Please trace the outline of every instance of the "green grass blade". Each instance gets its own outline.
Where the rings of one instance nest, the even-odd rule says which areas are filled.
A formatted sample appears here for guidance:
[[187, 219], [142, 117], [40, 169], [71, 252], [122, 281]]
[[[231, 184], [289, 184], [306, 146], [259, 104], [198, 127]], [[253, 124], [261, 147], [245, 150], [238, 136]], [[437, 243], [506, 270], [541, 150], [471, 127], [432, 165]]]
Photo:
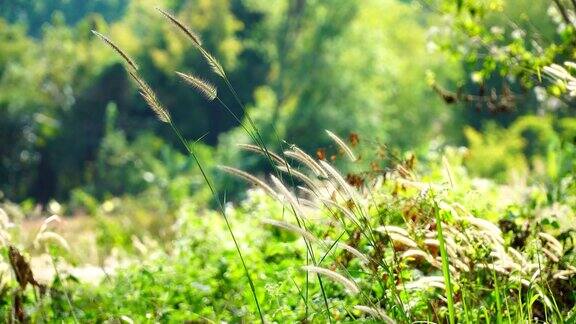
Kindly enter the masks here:
[[440, 212], [439, 208], [437, 204], [435, 204], [435, 211], [436, 225], [438, 236], [439, 245], [441, 254], [442, 264], [442, 270], [446, 287], [446, 291], [448, 303], [449, 316], [449, 320], [450, 324], [455, 324], [455, 315], [453, 295], [453, 290], [451, 282], [451, 276], [449, 268], [449, 262], [446, 249], [445, 242], [442, 230], [442, 221], [440, 216]]

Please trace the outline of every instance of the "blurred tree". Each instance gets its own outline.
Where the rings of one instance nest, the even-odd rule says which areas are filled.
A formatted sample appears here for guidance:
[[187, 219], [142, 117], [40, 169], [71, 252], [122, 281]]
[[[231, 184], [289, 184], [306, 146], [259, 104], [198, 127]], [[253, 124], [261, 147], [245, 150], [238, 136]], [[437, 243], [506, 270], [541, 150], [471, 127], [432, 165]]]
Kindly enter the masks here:
[[50, 21], [55, 13], [61, 14], [68, 24], [75, 24], [91, 13], [97, 13], [101, 15], [108, 21], [113, 21], [122, 17], [129, 1], [127, 0], [100, 0], [96, 1], [76, 0], [11, 0], [0, 2], [0, 11], [2, 16], [10, 22], [15, 22], [27, 24], [29, 33], [34, 36], [41, 36], [41, 31], [43, 26]]
[[[2, 152], [0, 189], [11, 199], [20, 200], [30, 196], [45, 202], [51, 197], [66, 198], [71, 189], [93, 181], [96, 175], [94, 167], [104, 134], [105, 106], [112, 101], [118, 105], [118, 126], [125, 135], [127, 146], [137, 143], [140, 136], [151, 130], [175, 146], [177, 141], [166, 127], [158, 122], [131, 86], [114, 53], [91, 36], [90, 29], [96, 29], [109, 36], [138, 62], [141, 72], [170, 111], [186, 137], [193, 140], [202, 137], [206, 143], [220, 146], [220, 161], [240, 165], [233, 143], [248, 141], [238, 128], [229, 132], [236, 124], [220, 106], [206, 101], [177, 79], [174, 70], [197, 74], [216, 82], [220, 97], [241, 115], [242, 111], [224, 85], [212, 76], [209, 67], [187, 39], [153, 9], [158, 5], [169, 10], [201, 35], [207, 48], [221, 61], [237, 91], [260, 127], [267, 143], [278, 143], [278, 137], [298, 144], [310, 151], [329, 144], [322, 130], [328, 128], [344, 136], [353, 131], [360, 133], [361, 139], [380, 140], [403, 148], [416, 146], [439, 134], [453, 118], [425, 82], [427, 69], [435, 70], [437, 80], [452, 80], [461, 73], [457, 65], [442, 55], [430, 56], [426, 49], [426, 25], [428, 17], [417, 10], [415, 5], [395, 0], [307, 0], [270, 2], [259, 0], [161, 0], [102, 2], [122, 12], [121, 16], [111, 16], [86, 4], [50, 1], [41, 6], [16, 1], [4, 15], [14, 21], [14, 12], [25, 12], [28, 17], [46, 17], [43, 10], [50, 13], [51, 21], [33, 33], [37, 38], [28, 37], [24, 24], [12, 25], [4, 22], [0, 37], [11, 41], [0, 45], [0, 112], [9, 126], [1, 130], [7, 134], [0, 141], [13, 144]], [[253, 170], [264, 170], [263, 164], [247, 159], [247, 166]], [[63, 8], [60, 13], [52, 13], [53, 8]], [[73, 20], [66, 8], [75, 13]]]
[[[178, 82], [174, 72], [175, 68], [187, 72], [207, 73], [209, 69], [187, 40], [180, 36], [154, 9], [157, 1], [123, 2], [125, 13], [122, 20], [109, 26], [91, 5], [84, 7], [89, 14], [72, 27], [66, 24], [67, 12], [51, 11], [65, 2], [35, 3], [11, 3], [5, 14], [10, 20], [15, 10], [31, 17], [43, 17], [43, 10], [50, 12], [51, 20], [43, 22], [36, 39], [27, 36], [24, 19], [16, 25], [0, 20], [0, 39], [6, 40], [0, 44], [0, 109], [2, 127], [0, 171], [0, 189], [10, 199], [21, 200], [29, 196], [44, 202], [53, 197], [65, 198], [71, 189], [91, 181], [94, 177], [93, 164], [104, 133], [104, 108], [111, 100], [120, 106], [119, 126], [124, 129], [130, 143], [148, 129], [159, 131], [164, 137], [177, 143], [171, 134], [159, 125], [129, 83], [114, 54], [90, 33], [93, 28], [108, 34], [140, 63], [143, 73], [181, 124], [187, 138], [198, 138], [209, 132], [205, 139], [215, 145], [218, 134], [234, 126], [230, 118], [225, 117], [223, 111], [200, 98], [185, 85]], [[206, 45], [214, 50], [235, 79], [236, 69], [241, 77], [248, 71], [257, 71], [258, 58], [248, 53], [250, 60], [240, 63], [238, 57], [242, 49], [241, 42], [235, 35], [244, 25], [235, 18], [229, 1], [166, 1], [166, 8], [185, 13], [179, 16], [204, 36]], [[252, 89], [262, 78], [256, 77], [243, 83], [243, 98], [249, 100]]]
[[573, 101], [562, 98], [563, 103], [550, 97], [558, 98], [561, 92], [557, 84], [551, 82], [543, 72], [543, 68], [554, 62], [560, 62], [573, 58], [576, 44], [574, 40], [576, 9], [573, 1], [553, 0], [523, 0], [513, 1], [491, 0], [476, 0], [462, 1], [460, 7], [457, 2], [446, 0], [422, 0], [426, 8], [439, 14], [443, 19], [432, 36], [434, 46], [452, 55], [463, 63], [466, 74], [459, 88], [443, 86], [440, 82], [435, 87], [444, 98], [452, 102], [462, 102], [475, 109], [468, 116], [468, 123], [479, 129], [486, 118], [498, 120], [502, 124], [507, 125], [523, 114], [552, 112], [561, 115], [574, 115]]
[[[419, 14], [416, 6], [396, 1], [282, 1], [271, 7], [264, 1], [246, 1], [250, 9], [261, 11], [264, 18], [254, 29], [248, 45], [262, 53], [270, 67], [265, 85], [258, 88], [254, 94], [254, 104], [249, 110], [263, 131], [266, 142], [278, 147], [280, 138], [296, 144], [310, 152], [315, 152], [317, 148], [330, 145], [330, 140], [325, 136], [324, 129], [330, 129], [345, 137], [351, 132], [357, 132], [363, 140], [384, 142], [404, 148], [413, 148], [440, 134], [445, 125], [449, 124], [453, 114], [445, 109], [442, 102], [426, 83], [427, 69], [433, 69], [441, 80], [456, 79], [460, 72], [457, 63], [442, 55], [431, 57], [426, 50], [426, 17]], [[222, 161], [254, 171], [266, 169], [267, 163], [238, 154], [233, 147], [237, 142], [248, 142], [249, 138], [238, 129], [221, 137], [220, 153]], [[222, 187], [233, 188], [233, 184], [227, 183]]]

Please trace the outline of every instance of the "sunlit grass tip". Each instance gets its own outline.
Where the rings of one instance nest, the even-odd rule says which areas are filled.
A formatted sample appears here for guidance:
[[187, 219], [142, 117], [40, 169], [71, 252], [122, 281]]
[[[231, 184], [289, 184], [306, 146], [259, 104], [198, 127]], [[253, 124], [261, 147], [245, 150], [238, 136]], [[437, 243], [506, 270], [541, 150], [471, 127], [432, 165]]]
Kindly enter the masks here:
[[369, 264], [370, 262], [368, 256], [364, 254], [355, 248], [345, 243], [339, 242], [335, 242], [331, 240], [325, 240], [325, 241], [328, 245], [332, 245], [334, 244], [338, 247], [349, 252], [351, 254], [357, 257], [361, 262], [365, 264]]
[[281, 221], [270, 219], [264, 219], [263, 218], [262, 223], [269, 225], [289, 231], [299, 234], [303, 237], [309, 241], [317, 241], [318, 239], [311, 233], [293, 224]]
[[351, 149], [347, 146], [345, 142], [332, 132], [328, 130], [325, 130], [328, 135], [341, 149], [349, 158], [353, 162], [357, 160], [356, 156], [354, 154]]
[[306, 271], [323, 275], [332, 280], [344, 286], [349, 293], [354, 294], [358, 294], [360, 291], [357, 285], [351, 280], [346, 278], [342, 275], [334, 271], [325, 268], [314, 266], [303, 266], [302, 269]]
[[213, 85], [207, 81], [192, 75], [187, 74], [180, 72], [176, 72], [177, 75], [187, 83], [200, 92], [206, 99], [210, 101], [214, 100], [217, 96], [217, 88]]
[[103, 41], [116, 52], [120, 55], [129, 66], [136, 71], [138, 67], [134, 61], [119, 47], [111, 40], [107, 37], [100, 33], [94, 30], [91, 30], [91, 32]]
[[173, 15], [162, 9], [158, 7], [156, 7], [156, 11], [157, 10], [173, 24], [188, 36], [197, 47], [201, 47], [202, 45], [201, 37], [194, 32], [187, 26], [174, 17]]
[[227, 78], [224, 69], [217, 59], [212, 56], [212, 55], [202, 48], [200, 48], [201, 52], [201, 53], [207, 61], [209, 65], [213, 72], [225, 80], [227, 80]]
[[277, 197], [277, 193], [267, 184], [263, 181], [247, 172], [232, 167], [220, 165], [219, 164], [218, 168], [223, 171], [230, 174], [249, 182], [258, 187], [264, 190], [266, 193], [275, 198]]

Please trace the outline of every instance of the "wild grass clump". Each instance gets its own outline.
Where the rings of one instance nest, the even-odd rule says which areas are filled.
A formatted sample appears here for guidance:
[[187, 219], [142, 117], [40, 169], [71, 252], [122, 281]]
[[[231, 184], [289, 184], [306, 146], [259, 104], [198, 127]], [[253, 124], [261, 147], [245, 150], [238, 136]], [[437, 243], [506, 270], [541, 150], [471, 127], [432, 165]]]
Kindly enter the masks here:
[[[345, 311], [351, 319], [361, 316], [402, 321], [431, 320], [437, 322], [454, 322], [500, 321], [522, 322], [536, 320], [561, 321], [572, 308], [576, 299], [572, 296], [567, 303], [560, 302], [562, 291], [554, 288], [559, 286], [574, 287], [574, 255], [556, 237], [537, 228], [530, 229], [520, 246], [507, 237], [499, 225], [475, 215], [459, 201], [450, 200], [450, 191], [455, 191], [449, 170], [448, 186], [434, 185], [418, 181], [415, 171], [400, 165], [383, 175], [373, 177], [368, 184], [353, 186], [327, 161], [314, 158], [294, 146], [281, 154], [275, 154], [276, 167], [283, 171], [291, 170], [292, 177], [282, 181], [271, 174], [270, 184], [243, 171], [223, 166], [222, 170], [246, 180], [286, 207], [279, 220], [262, 219], [262, 223], [301, 236], [309, 253], [322, 256], [316, 263], [302, 267], [304, 271], [320, 274], [346, 294], [336, 294], [327, 298], [343, 298]], [[356, 160], [352, 151], [342, 140], [332, 133], [327, 133], [351, 160]], [[262, 153], [253, 147], [242, 145], [246, 150]], [[353, 310], [358, 310], [365, 315], [356, 314]], [[444, 158], [444, 167], [450, 168]]]
[[[447, 180], [428, 183], [419, 180], [416, 169], [406, 163], [365, 179], [365, 184], [352, 184], [343, 179], [353, 177], [336, 174], [335, 164], [312, 157], [294, 146], [285, 153], [272, 153], [280, 168], [299, 172], [294, 178], [260, 177], [229, 167], [221, 167], [222, 171], [240, 177], [256, 187], [247, 193], [247, 199], [236, 205], [226, 206], [226, 213], [253, 276], [263, 315], [269, 321], [343, 322], [369, 320], [388, 323], [412, 321], [450, 322], [506, 322], [569, 321], [574, 304], [575, 269], [569, 241], [542, 227], [530, 225], [521, 232], [510, 231], [510, 224], [492, 222], [480, 217], [504, 210], [494, 209], [490, 199], [476, 203], [473, 212], [466, 207], [469, 197], [465, 181], [458, 172], [451, 172], [455, 186]], [[96, 286], [76, 283], [64, 271], [60, 275], [64, 279], [49, 286], [54, 293], [35, 300], [29, 285], [23, 296], [28, 318], [58, 318], [75, 315], [79, 322], [111, 319], [140, 321], [254, 321], [259, 317], [247, 303], [251, 293], [242, 263], [234, 261], [237, 251], [234, 242], [229, 239], [228, 225], [218, 212], [202, 210], [190, 202], [181, 208], [174, 229], [175, 237], [166, 250], [136, 239], [139, 253], [136, 261], [116, 272]], [[65, 249], [63, 244], [46, 234], [58, 218], [52, 217], [39, 227], [38, 244], [49, 243]], [[249, 151], [265, 154], [251, 146], [242, 145]], [[442, 169], [450, 166], [446, 161], [438, 164]]]

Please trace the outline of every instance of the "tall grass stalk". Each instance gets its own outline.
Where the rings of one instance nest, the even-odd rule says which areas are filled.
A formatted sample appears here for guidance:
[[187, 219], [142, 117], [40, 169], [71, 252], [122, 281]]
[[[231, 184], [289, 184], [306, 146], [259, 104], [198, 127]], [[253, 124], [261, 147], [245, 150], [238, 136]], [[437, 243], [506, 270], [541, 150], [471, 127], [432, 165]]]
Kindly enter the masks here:
[[193, 150], [182, 136], [179, 130], [171, 120], [170, 126], [186, 149], [193, 158], [199, 169], [212, 194], [225, 221], [228, 230], [231, 236], [240, 259], [252, 293], [257, 309], [261, 322], [264, 323], [264, 318], [257, 295], [256, 289], [243, 256], [238, 242], [234, 233], [230, 222], [226, 214], [225, 208], [219, 198], [217, 193], [195, 151]]
[[492, 274], [494, 282], [494, 289], [496, 304], [496, 323], [501, 324], [502, 322], [502, 308], [501, 301], [500, 288], [497, 276], [496, 277], [496, 272], [493, 268], [492, 270]]
[[220, 199], [216, 190], [196, 153], [182, 135], [179, 129], [174, 123], [168, 112], [159, 103], [150, 87], [140, 78], [134, 68], [135, 65], [130, 61], [125, 60], [128, 56], [117, 46], [109, 39], [94, 31], [92, 32], [102, 39], [118, 53], [120, 53], [122, 57], [133, 70], [126, 68], [130, 74], [137, 83], [140, 88], [141, 94], [152, 109], [158, 116], [161, 121], [168, 123], [173, 131], [187, 151], [192, 157], [199, 169], [204, 180], [208, 186], [213, 198], [217, 204], [218, 209], [223, 217], [234, 244], [252, 293], [260, 320], [263, 324], [265, 322], [258, 298], [255, 286], [235, 235], [225, 209]]
[[449, 266], [449, 261], [442, 229], [442, 220], [440, 215], [440, 211], [439, 206], [435, 202], [434, 207], [436, 222], [436, 226], [442, 262], [442, 270], [444, 279], [446, 286], [446, 294], [449, 314], [449, 318], [450, 324], [455, 324], [455, 314], [453, 294], [453, 290], [451, 282], [451, 276]]
[[50, 256], [51, 263], [53, 267], [55, 274], [56, 278], [59, 280], [62, 285], [63, 289], [63, 293], [71, 313], [73, 322], [77, 324], [78, 323], [79, 323], [77, 316], [72, 303], [72, 299], [67, 288], [65, 287], [64, 282], [61, 277], [61, 275], [53, 255], [50, 253], [47, 254]]
[[[206, 60], [214, 73], [222, 79], [240, 107], [248, 122], [248, 126], [243, 123], [240, 119], [221, 99], [216, 96], [218, 103], [235, 119], [254, 142], [262, 149], [269, 163], [276, 173], [279, 178], [282, 179], [282, 173], [276, 167], [273, 156], [270, 154], [259, 128], [257, 127], [245, 106], [240, 99], [236, 91], [232, 85], [222, 65], [203, 47], [199, 37], [189, 28], [175, 17], [169, 13], [159, 8], [155, 8], [181, 31], [192, 40], [194, 47], [198, 49], [201, 54]], [[320, 286], [326, 307], [326, 311], [331, 322], [327, 298], [323, 286], [321, 277], [317, 275]], [[308, 252], [313, 263], [316, 264], [312, 249], [309, 243], [305, 239]], [[282, 148], [282, 140], [281, 142], [275, 130], [273, 131]], [[306, 280], [306, 297], [308, 292], [308, 274]], [[298, 219], [296, 219], [299, 226], [306, 230], [305, 226], [302, 225]], [[291, 179], [292, 179], [289, 168], [287, 169]], [[308, 306], [306, 303], [306, 312], [308, 312]], [[308, 257], [306, 262], [308, 266]]]

